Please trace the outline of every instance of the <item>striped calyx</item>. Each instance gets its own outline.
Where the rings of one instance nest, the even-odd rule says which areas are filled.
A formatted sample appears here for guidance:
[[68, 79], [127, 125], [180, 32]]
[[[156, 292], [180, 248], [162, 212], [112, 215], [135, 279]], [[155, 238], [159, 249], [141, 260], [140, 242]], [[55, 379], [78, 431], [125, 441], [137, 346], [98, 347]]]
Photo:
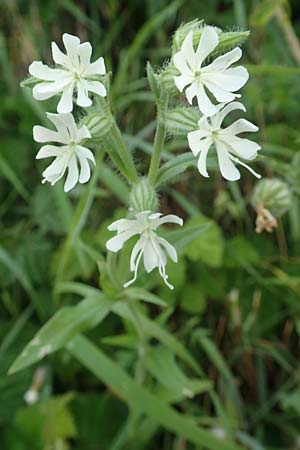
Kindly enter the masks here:
[[155, 190], [148, 182], [147, 178], [142, 178], [139, 182], [133, 185], [130, 195], [129, 208], [134, 214], [145, 211], [149, 211], [153, 212], [157, 211], [159, 204], [157, 192]]
[[291, 192], [286, 182], [276, 178], [271, 179], [266, 179], [259, 181], [256, 185], [252, 195], [251, 202], [255, 209], [262, 207], [268, 209], [273, 216], [277, 218], [281, 216], [289, 209], [291, 202]]

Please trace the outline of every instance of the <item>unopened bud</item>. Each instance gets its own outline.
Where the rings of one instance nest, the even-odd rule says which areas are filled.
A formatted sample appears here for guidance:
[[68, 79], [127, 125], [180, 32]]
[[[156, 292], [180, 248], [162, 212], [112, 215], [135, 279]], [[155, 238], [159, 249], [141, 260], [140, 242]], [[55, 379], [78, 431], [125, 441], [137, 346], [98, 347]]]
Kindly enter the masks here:
[[142, 178], [139, 182], [134, 185], [130, 194], [129, 209], [135, 214], [139, 212], [145, 211], [149, 211], [153, 212], [157, 211], [159, 203], [157, 193], [153, 187], [151, 186], [146, 178]]

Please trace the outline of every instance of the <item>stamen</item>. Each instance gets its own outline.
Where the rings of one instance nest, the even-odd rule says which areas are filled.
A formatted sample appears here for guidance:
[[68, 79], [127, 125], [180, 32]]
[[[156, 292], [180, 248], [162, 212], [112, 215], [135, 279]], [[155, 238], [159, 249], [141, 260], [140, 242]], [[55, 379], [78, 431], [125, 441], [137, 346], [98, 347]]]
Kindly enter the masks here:
[[261, 178], [261, 175], [256, 172], [249, 166], [235, 157], [230, 154], [229, 155], [230, 159], [231, 159], [238, 164], [239, 164], [248, 169], [253, 175], [259, 179]]

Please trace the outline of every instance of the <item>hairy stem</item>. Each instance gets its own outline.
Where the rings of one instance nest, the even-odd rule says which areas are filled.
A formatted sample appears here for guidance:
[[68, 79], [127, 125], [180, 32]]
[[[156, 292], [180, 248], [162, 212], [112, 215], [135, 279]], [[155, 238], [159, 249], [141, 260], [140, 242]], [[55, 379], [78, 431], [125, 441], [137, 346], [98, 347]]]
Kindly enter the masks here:
[[150, 165], [148, 176], [149, 182], [154, 185], [156, 180], [157, 174], [159, 168], [161, 156], [165, 140], [166, 130], [165, 124], [166, 120], [166, 115], [168, 104], [168, 98], [167, 94], [163, 93], [157, 103], [157, 126], [155, 135], [153, 152]]

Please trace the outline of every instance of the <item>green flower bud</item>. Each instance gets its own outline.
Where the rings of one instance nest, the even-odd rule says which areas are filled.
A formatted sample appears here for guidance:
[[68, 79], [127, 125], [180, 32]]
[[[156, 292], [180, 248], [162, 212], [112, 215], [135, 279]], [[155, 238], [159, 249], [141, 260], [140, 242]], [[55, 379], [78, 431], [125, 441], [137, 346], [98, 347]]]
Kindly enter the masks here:
[[196, 130], [198, 127], [198, 122], [201, 116], [201, 112], [200, 112], [198, 107], [189, 107], [187, 108], [181, 107], [167, 111], [166, 118], [166, 128], [169, 134], [176, 136], [179, 135], [186, 135], [190, 132]]
[[102, 139], [109, 131], [114, 121], [114, 119], [112, 115], [106, 100], [101, 97], [97, 96], [97, 101], [98, 105], [97, 112], [92, 112], [83, 118], [80, 125], [86, 125], [91, 133], [93, 139]]
[[157, 193], [153, 187], [149, 183], [148, 178], [142, 178], [139, 182], [133, 185], [130, 195], [129, 205], [129, 209], [135, 214], [139, 212], [146, 211], [156, 212], [159, 206], [159, 202]]
[[287, 183], [279, 179], [274, 178], [272, 179], [266, 179], [259, 181], [256, 185], [252, 195], [251, 202], [253, 206], [256, 210], [259, 208], [264, 208], [268, 210], [274, 217], [278, 218], [282, 216], [289, 208], [291, 204], [291, 193]]
[[204, 20], [194, 19], [196, 20], [190, 21], [191, 22], [181, 24], [177, 30], [175, 32], [173, 38], [172, 47], [173, 53], [178, 52], [176, 51], [180, 50], [182, 44], [185, 38], [189, 33], [191, 31], [198, 31], [202, 29]]
[[[219, 27], [214, 27], [217, 33], [218, 33], [219, 41], [217, 48], [208, 56], [211, 57], [215, 57], [227, 52], [236, 47], [240, 46], [248, 37], [250, 32], [248, 31], [239, 31], [223, 32]], [[196, 49], [198, 45], [205, 25], [202, 21], [196, 20], [183, 25], [174, 33], [172, 51], [172, 55], [180, 50], [183, 42], [186, 37], [191, 30], [193, 31], [193, 40], [194, 48]]]

